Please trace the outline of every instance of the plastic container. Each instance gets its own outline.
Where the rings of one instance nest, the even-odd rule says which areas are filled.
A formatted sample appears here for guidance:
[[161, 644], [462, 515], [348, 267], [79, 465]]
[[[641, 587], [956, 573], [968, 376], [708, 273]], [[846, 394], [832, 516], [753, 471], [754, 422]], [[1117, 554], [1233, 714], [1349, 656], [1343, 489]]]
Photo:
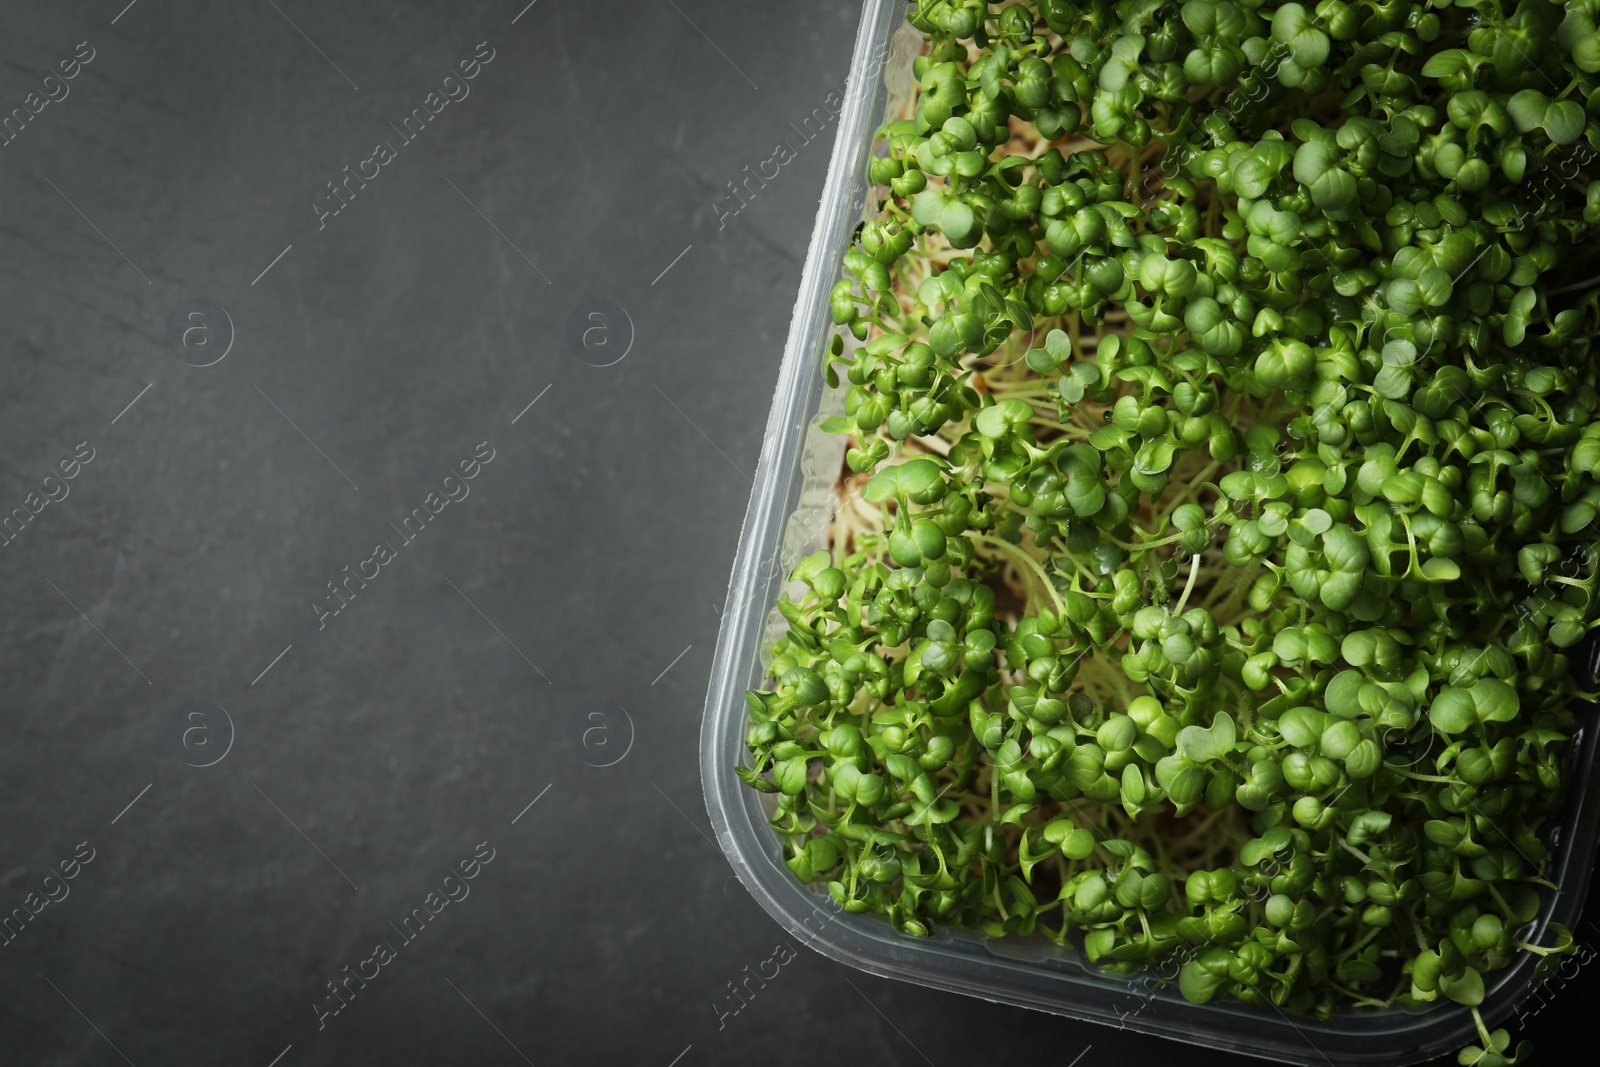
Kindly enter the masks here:
[[[1324, 1022], [1234, 1003], [1192, 1005], [1182, 998], [1173, 982], [1104, 973], [1074, 953], [1043, 941], [996, 941], [968, 931], [940, 932], [926, 939], [902, 935], [877, 917], [843, 914], [824, 893], [801, 884], [782, 863], [761, 794], [742, 784], [732, 769], [747, 760], [745, 691], [764, 686], [762, 647], [783, 624], [773, 609], [784, 576], [803, 555], [823, 545], [842, 459], [843, 441], [816, 428], [823, 418], [842, 410], [842, 393], [825, 388], [821, 362], [833, 333], [827, 298], [854, 227], [863, 217], [867, 191], [865, 171], [873, 133], [892, 108], [897, 115], [915, 85], [910, 67], [921, 39], [904, 21], [904, 0], [865, 0], [837, 137], [805, 266], [730, 585], [710, 681], [701, 739], [703, 785], [712, 826], [739, 879], [785, 929], [824, 955], [872, 974], [1215, 1048], [1300, 1064], [1413, 1064], [1476, 1040], [1470, 1012], [1449, 1002], [1421, 1010], [1350, 1011]], [[1574, 734], [1571, 805], [1559, 830], [1552, 878], [1564, 891], [1548, 896], [1533, 939], [1546, 944], [1546, 923], [1577, 924], [1593, 863], [1600, 798], [1596, 794], [1594, 727], [1588, 723]], [[1535, 989], [1534, 958], [1524, 952], [1515, 965], [1489, 976], [1482, 1013], [1492, 1026]]]

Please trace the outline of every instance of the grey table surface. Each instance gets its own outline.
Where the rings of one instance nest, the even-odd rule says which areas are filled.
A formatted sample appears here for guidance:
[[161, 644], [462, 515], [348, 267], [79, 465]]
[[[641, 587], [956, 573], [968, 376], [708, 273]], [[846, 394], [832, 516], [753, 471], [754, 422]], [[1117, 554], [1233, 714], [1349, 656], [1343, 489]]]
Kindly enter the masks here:
[[[0, 1060], [7, 1064], [734, 1063], [1046, 1061], [1089, 1066], [1137, 1057], [1223, 1063], [1216, 1053], [868, 977], [794, 945], [744, 891], [707, 832], [696, 739], [721, 604], [831, 142], [799, 128], [843, 84], [859, 12], [848, 0], [782, 6], [713, 0], [407, 2], [10, 0], [0, 12], [0, 114], [13, 115], [0, 150], [4, 390], [0, 392], [0, 515], [15, 516], [0, 548], [0, 915], [27, 910], [0, 947]], [[1585, 969], [1527, 1027], [1549, 1043], [1577, 1027], [1596, 981]], [[784, 142], [798, 153], [737, 217], [718, 208], [725, 186]], [[763, 966], [781, 971], [735, 1013], [728, 986]]]

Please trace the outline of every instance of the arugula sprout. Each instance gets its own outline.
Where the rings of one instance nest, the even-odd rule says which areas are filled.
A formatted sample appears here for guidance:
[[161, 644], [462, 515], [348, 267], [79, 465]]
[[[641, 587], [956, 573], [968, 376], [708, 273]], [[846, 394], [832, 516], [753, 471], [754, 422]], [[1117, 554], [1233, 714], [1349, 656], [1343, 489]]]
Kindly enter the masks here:
[[1600, 44], [1600, 3], [1221, 0], [1009, 3], [918, 0], [908, 18], [925, 35], [914, 114], [884, 124], [868, 171], [878, 196], [829, 298], [837, 337], [825, 371], [846, 412], [826, 428], [852, 439], [830, 546], [802, 561], [778, 605], [789, 630], [771, 649], [772, 688], [749, 694], [749, 785], [774, 795], [773, 823], [796, 876], [916, 937], [944, 925], [1054, 940], [1117, 972], [1173, 960], [1182, 994], [1315, 1013], [1446, 1000], [1471, 1007], [1482, 1039], [1460, 1061], [1495, 1067], [1528, 1057], [1478, 1015], [1485, 976], [1530, 951], [1546, 959], [1573, 949], [1528, 942], [1567, 790], [1567, 743], [1594, 680], [1577, 676], [1572, 652], [1597, 626], [1595, 520], [1600, 514], [1600, 378], [1592, 340], [1600, 326]]

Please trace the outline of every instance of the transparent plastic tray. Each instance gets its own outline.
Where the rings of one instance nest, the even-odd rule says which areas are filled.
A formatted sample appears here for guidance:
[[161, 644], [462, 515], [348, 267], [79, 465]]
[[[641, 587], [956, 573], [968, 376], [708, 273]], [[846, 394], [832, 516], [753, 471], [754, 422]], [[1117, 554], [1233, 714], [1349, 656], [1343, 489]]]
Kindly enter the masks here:
[[[1447, 1002], [1420, 1010], [1355, 1010], [1324, 1021], [1233, 1003], [1190, 1005], [1173, 982], [1104, 973], [1073, 952], [1045, 942], [999, 941], [961, 930], [919, 939], [898, 933], [879, 918], [842, 913], [822, 891], [800, 884], [782, 862], [762, 794], [746, 787], [732, 771], [747, 760], [745, 691], [763, 687], [766, 673], [761, 649], [783, 625], [773, 609], [784, 577], [800, 558], [824, 544], [844, 449], [843, 438], [820, 432], [820, 421], [842, 410], [842, 392], [826, 388], [821, 368], [833, 333], [827, 293], [841, 275], [840, 259], [867, 206], [866, 165], [874, 131], [887, 115], [899, 115], [915, 86], [911, 68], [920, 37], [904, 23], [904, 0], [865, 0], [843, 111], [805, 266], [731, 580], [709, 686], [701, 739], [703, 784], [711, 823], [734, 870], [753, 896], [785, 929], [827, 957], [878, 975], [1077, 1019], [1098, 1022], [1213, 1048], [1301, 1064], [1411, 1064], [1439, 1055], [1475, 1039], [1469, 1010]], [[1573, 737], [1572, 796], [1557, 838], [1557, 856], [1550, 875], [1563, 892], [1549, 894], [1532, 936], [1543, 944], [1548, 922], [1576, 926], [1593, 864], [1597, 822], [1594, 726], [1586, 723]], [[1535, 989], [1534, 959], [1525, 952], [1514, 966], [1488, 976], [1482, 1012], [1492, 1026]]]

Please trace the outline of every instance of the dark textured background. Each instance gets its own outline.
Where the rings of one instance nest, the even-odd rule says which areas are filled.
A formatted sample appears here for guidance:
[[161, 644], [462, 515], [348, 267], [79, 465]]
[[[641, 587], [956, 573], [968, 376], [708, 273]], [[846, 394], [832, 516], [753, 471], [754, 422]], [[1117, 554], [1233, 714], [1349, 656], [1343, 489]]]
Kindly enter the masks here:
[[[695, 753], [719, 611], [832, 137], [812, 143], [745, 211], [719, 228], [714, 197], [843, 84], [858, 13], [850, 1], [784, 5], [705, 0], [587, 3], [509, 0], [445, 3], [153, 0], [13, 1], [0, 14], [0, 111], [8, 113], [84, 40], [96, 56], [0, 155], [1, 514], [23, 504], [53, 464], [87, 441], [96, 457], [14, 542], [1, 548], [0, 913], [19, 906], [84, 841], [95, 858], [0, 954], [0, 1061], [9, 1064], [305, 1064], [724, 1063], [1080, 1061], [1085, 1067], [1138, 1057], [1221, 1063], [1200, 1050], [870, 978], [803, 950], [756, 1000], [717, 1027], [727, 985], [790, 941], [742, 889], [708, 835]], [[355, 163], [483, 40], [496, 52], [470, 89], [319, 232], [312, 197]], [[482, 440], [496, 453], [470, 488], [320, 632], [311, 605], [344, 565], [354, 566]], [[484, 840], [495, 857], [454, 903], [319, 1032], [323, 984], [357, 962]], [[604, 298], [631, 319], [634, 343], [621, 363], [597, 368], [567, 347], [566, 325]], [[235, 335], [226, 359], [203, 369], [181, 361], [166, 324], [201, 299], [225, 308]], [[1530, 1027], [1549, 1042], [1579, 1022], [1597, 983], [1588, 969]], [[228, 327], [215, 321], [188, 361], [219, 352]], [[613, 353], [629, 330], [612, 311]]]

